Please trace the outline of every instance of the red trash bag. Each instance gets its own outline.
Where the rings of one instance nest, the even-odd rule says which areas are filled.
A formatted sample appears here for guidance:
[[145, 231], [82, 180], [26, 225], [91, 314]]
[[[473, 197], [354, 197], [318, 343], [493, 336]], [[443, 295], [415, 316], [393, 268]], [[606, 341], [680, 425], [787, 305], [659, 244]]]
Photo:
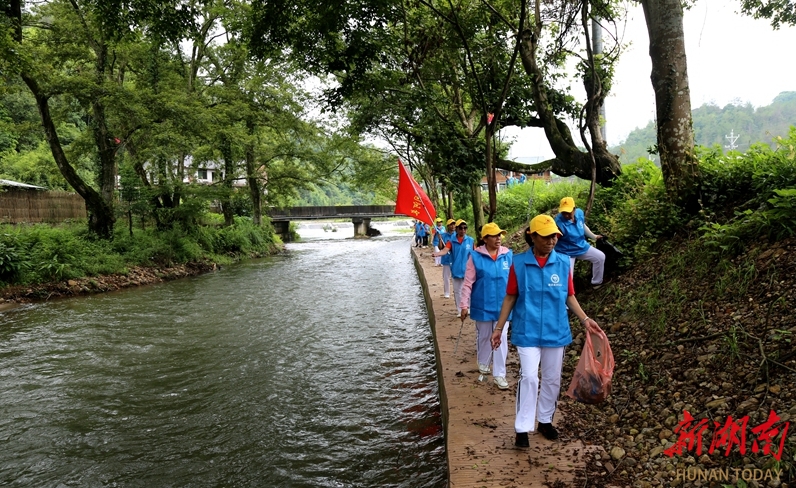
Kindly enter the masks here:
[[611, 392], [611, 382], [615, 363], [608, 339], [601, 329], [599, 333], [586, 333], [584, 347], [568, 390], [567, 395], [579, 402], [589, 404], [596, 404], [605, 400]]

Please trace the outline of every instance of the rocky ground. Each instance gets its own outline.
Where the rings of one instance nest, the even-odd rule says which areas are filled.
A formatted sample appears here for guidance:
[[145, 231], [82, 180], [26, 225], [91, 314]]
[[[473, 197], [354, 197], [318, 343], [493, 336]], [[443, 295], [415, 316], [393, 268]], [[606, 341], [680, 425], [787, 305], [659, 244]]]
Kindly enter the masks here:
[[[603, 447], [604, 453], [595, 457], [582, 477], [583, 486], [616, 486], [779, 487], [796, 486], [796, 411], [796, 316], [796, 238], [770, 245], [756, 242], [727, 266], [705, 273], [695, 273], [688, 262], [673, 270], [672, 253], [692, 243], [683, 242], [674, 246], [674, 251], [653, 258], [609, 282], [602, 289], [577, 294], [585, 310], [600, 323], [608, 335], [616, 362], [611, 396], [600, 405], [584, 405], [565, 398], [559, 403], [566, 434]], [[677, 428], [687, 410], [696, 420], [682, 432], [691, 431], [704, 418], [701, 451], [695, 443], [670, 456], [665, 452], [682, 438]], [[780, 419], [766, 430], [774, 429], [773, 444], [779, 446], [785, 427], [789, 428], [780, 461], [762, 452], [765, 442], [754, 443], [759, 437], [756, 428], [766, 422], [773, 411]], [[582, 332], [568, 350], [562, 390], [568, 385], [583, 343]], [[639, 310], [655, 310], [652, 301], [674, 298], [663, 317], [643, 315]], [[667, 283], [667, 291], [659, 294], [648, 285], [662, 281]], [[735, 432], [724, 428], [729, 420], [739, 427]]]

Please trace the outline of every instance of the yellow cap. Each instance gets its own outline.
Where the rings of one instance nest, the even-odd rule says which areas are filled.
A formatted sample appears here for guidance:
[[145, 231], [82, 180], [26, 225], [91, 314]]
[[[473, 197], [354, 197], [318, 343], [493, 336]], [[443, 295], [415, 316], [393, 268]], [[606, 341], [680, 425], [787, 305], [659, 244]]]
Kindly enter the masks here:
[[467, 225], [467, 223], [465, 220], [461, 219], [460, 219], [455, 222], [455, 226], [458, 227], [462, 225]]
[[561, 199], [559, 207], [559, 212], [572, 212], [576, 206], [573, 197], [565, 197]]
[[438, 222], [442, 222], [442, 218], [437, 217], [435, 221]]
[[446, 223], [446, 226], [451, 224], [455, 224], [456, 221], [453, 219], [448, 219]]
[[485, 238], [486, 236], [505, 235], [506, 231], [500, 229], [496, 223], [487, 223], [482, 227], [481, 232], [481, 238]]
[[535, 217], [530, 221], [530, 234], [537, 233], [542, 236], [548, 236], [555, 233], [562, 235], [561, 231], [558, 228], [553, 218], [548, 215], [543, 214]]

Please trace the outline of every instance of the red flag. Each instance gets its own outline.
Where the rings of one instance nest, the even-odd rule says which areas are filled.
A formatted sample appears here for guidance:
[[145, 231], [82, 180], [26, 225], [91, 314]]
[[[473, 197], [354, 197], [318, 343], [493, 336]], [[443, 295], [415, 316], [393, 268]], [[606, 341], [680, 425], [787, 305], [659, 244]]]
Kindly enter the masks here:
[[399, 159], [399, 179], [395, 210], [395, 214], [401, 214], [409, 216], [433, 226], [436, 213], [434, 206], [423, 190], [407, 170]]

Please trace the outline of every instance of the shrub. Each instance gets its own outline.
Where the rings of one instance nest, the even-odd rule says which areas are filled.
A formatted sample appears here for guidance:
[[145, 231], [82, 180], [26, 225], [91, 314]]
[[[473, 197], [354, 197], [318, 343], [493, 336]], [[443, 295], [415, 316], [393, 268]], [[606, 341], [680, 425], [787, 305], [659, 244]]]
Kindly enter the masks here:
[[8, 233], [0, 234], [0, 280], [6, 282], [12, 282], [18, 279], [23, 270], [29, 268], [29, 262], [23, 258], [19, 250], [20, 246], [16, 235]]
[[541, 213], [548, 213], [553, 209], [557, 208], [561, 199], [566, 196], [573, 196], [579, 203], [584, 204], [588, 195], [588, 183], [581, 180], [571, 182], [547, 183], [541, 180], [530, 180], [522, 184], [508, 188], [498, 193], [498, 210], [495, 220], [503, 228], [514, 229], [527, 227], [530, 219]]
[[263, 227], [254, 226], [250, 218], [237, 217], [232, 227], [199, 226], [177, 223], [169, 231], [159, 231], [155, 228], [134, 230], [133, 237], [124, 226], [117, 226], [113, 240], [96, 240], [88, 234], [85, 224], [0, 226], [0, 281], [6, 283], [31, 283], [127, 272], [130, 266], [139, 265], [171, 266], [177, 264], [212, 259], [217, 262], [229, 263], [241, 254], [263, 254], [274, 250], [276, 238], [270, 225], [266, 223]]

